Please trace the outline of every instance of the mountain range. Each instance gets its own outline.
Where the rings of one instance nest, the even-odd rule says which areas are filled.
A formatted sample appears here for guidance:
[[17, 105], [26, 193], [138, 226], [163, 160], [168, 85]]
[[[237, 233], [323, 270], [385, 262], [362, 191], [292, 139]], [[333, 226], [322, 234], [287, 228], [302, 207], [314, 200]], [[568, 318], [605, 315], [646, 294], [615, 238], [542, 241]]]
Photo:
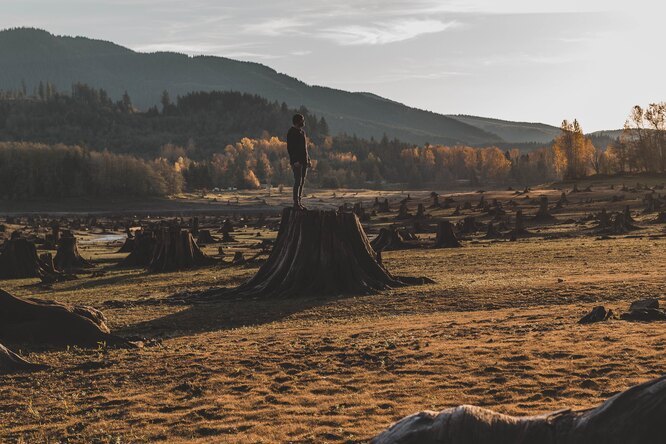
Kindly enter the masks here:
[[320, 86], [313, 86], [261, 64], [214, 56], [191, 56], [169, 52], [141, 53], [110, 42], [81, 37], [56, 36], [46, 31], [32, 28], [17, 28], [0, 31], [0, 89], [20, 89], [24, 84], [30, 93], [40, 82], [51, 82], [60, 90], [68, 91], [73, 83], [82, 82], [94, 87], [105, 89], [111, 97], [119, 98], [126, 90], [137, 107], [145, 109], [159, 103], [163, 91], [167, 90], [172, 97], [194, 91], [228, 90], [252, 93], [296, 108], [304, 106], [312, 112], [325, 117], [333, 134], [340, 133], [354, 134], [360, 137], [378, 139], [385, 135], [411, 143], [466, 144], [479, 146], [508, 143], [548, 143], [559, 133], [559, 129], [545, 124], [513, 122], [464, 115], [444, 115], [418, 109], [369, 93], [351, 92]]

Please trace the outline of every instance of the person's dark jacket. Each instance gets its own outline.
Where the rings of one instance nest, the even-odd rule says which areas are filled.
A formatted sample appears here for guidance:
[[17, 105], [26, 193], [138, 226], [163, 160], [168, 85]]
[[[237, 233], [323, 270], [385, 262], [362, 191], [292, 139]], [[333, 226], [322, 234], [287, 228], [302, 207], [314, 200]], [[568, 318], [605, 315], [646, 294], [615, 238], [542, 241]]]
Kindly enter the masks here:
[[298, 161], [301, 165], [305, 165], [309, 162], [309, 157], [307, 149], [307, 144], [305, 132], [301, 129], [295, 127], [291, 127], [288, 132], [287, 139], [287, 149], [289, 154], [291, 166]]

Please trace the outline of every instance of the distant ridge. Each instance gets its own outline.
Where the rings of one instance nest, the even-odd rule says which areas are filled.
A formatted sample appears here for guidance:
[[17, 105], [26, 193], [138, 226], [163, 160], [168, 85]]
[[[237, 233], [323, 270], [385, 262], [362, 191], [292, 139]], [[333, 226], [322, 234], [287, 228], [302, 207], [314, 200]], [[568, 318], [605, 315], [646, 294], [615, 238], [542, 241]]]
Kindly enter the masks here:
[[544, 143], [548, 143], [560, 134], [560, 129], [557, 127], [540, 123], [516, 122], [508, 121], [497, 119], [463, 115], [450, 115], [452, 118], [495, 134], [502, 138], [503, 140], [515, 143], [527, 143], [531, 142]]
[[415, 144], [423, 143], [486, 145], [509, 143], [548, 143], [560, 130], [549, 125], [511, 122], [470, 116], [448, 116], [418, 109], [366, 92], [355, 93], [319, 86], [312, 86], [261, 64], [213, 56], [191, 56], [170, 52], [140, 53], [110, 42], [82, 37], [56, 36], [44, 30], [29, 28], [17, 28], [0, 31], [0, 89], [19, 89], [24, 82], [30, 92], [42, 81], [50, 81], [60, 90], [68, 91], [73, 83], [82, 82], [98, 88], [104, 88], [113, 98], [120, 98], [125, 91], [129, 92], [135, 106], [146, 109], [159, 103], [162, 91], [167, 90], [172, 97], [194, 91], [230, 90], [257, 94], [272, 101], [285, 102], [291, 107], [305, 106], [313, 112], [326, 118], [333, 134], [342, 133], [355, 134], [360, 137], [380, 139], [385, 135]]

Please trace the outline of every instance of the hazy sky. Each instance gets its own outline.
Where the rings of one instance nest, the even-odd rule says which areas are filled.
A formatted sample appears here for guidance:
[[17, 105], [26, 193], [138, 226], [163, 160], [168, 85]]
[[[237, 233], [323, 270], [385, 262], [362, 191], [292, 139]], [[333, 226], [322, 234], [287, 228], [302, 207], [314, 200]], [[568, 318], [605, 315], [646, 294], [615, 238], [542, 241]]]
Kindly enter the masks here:
[[523, 121], [537, 121], [557, 125], [565, 118], [579, 118], [586, 131], [621, 127], [632, 105], [666, 100], [666, 58], [663, 53], [666, 34], [663, 30], [666, 4], [653, 0], [568, 0], [548, 1], [526, 0], [288, 0], [0, 0], [0, 28], [23, 26], [40, 27], [56, 34], [79, 35], [113, 41], [139, 51], [173, 50], [190, 54], [210, 54], [263, 63], [309, 83], [356, 91], [369, 91], [413, 106], [442, 113], [469, 114]]

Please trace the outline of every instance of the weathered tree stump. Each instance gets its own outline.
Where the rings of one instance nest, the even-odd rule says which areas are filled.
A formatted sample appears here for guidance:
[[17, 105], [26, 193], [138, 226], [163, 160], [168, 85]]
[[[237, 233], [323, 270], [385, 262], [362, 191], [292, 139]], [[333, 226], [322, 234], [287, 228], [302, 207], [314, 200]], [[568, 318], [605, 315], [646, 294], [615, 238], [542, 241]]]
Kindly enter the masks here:
[[244, 265], [248, 262], [245, 258], [243, 253], [239, 251], [236, 251], [232, 260], [231, 264], [234, 265]]
[[417, 212], [415, 216], [415, 218], [421, 220], [426, 218], [428, 216], [427, 215], [425, 211], [425, 207], [423, 204], [419, 203], [417, 208]]
[[379, 205], [377, 209], [378, 212], [381, 213], [387, 213], [391, 212], [390, 205], [388, 198], [385, 198]]
[[152, 273], [167, 272], [183, 270], [212, 264], [214, 260], [203, 253], [194, 240], [189, 230], [184, 230], [177, 226], [164, 227], [158, 232], [156, 244], [152, 258], [148, 267], [148, 271]]
[[486, 208], [486, 204], [485, 197], [484, 195], [481, 195], [480, 199], [476, 207], [477, 209], [481, 210], [485, 208]]
[[135, 238], [133, 237], [128, 236], [125, 240], [124, 244], [121, 247], [117, 252], [118, 253], [130, 253], [134, 250], [135, 246]]
[[55, 345], [59, 346], [70, 345], [93, 347], [101, 343], [112, 345], [128, 345], [127, 341], [111, 334], [106, 324], [106, 320], [101, 312], [89, 307], [79, 306], [73, 306], [52, 302], [36, 300], [25, 300], [15, 297], [0, 289], [0, 343], [9, 344], [24, 344]]
[[477, 223], [476, 218], [472, 216], [467, 216], [463, 220], [459, 225], [459, 232], [463, 234], [473, 234], [481, 230], [482, 230], [483, 226], [481, 224]]
[[526, 237], [531, 236], [531, 233], [525, 228], [524, 223], [524, 219], [523, 215], [522, 210], [517, 210], [515, 220], [515, 225], [514, 229], [509, 232], [508, 235], [511, 239], [515, 239], [521, 237]]
[[191, 218], [190, 225], [190, 232], [191, 232], [193, 236], [198, 236], [199, 232], [199, 217], [195, 216]]
[[213, 290], [204, 293], [199, 297], [206, 299], [233, 297], [272, 297], [319, 296], [335, 294], [369, 294], [388, 289], [433, 282], [426, 278], [415, 278], [395, 277], [377, 262], [376, 255], [356, 215], [346, 212], [309, 210], [303, 211], [285, 208], [275, 245], [268, 259], [253, 278], [238, 288]]
[[413, 248], [414, 246], [406, 243], [404, 238], [396, 227], [390, 227], [388, 228], [381, 228], [379, 234], [370, 243], [370, 244], [375, 252], [390, 251], [395, 251]]
[[534, 221], [539, 222], [552, 222], [557, 219], [550, 213], [549, 206], [549, 201], [547, 196], [541, 196], [539, 203], [539, 208], [536, 214], [533, 219]]
[[503, 234], [495, 227], [493, 222], [491, 220], [488, 225], [487, 231], [485, 237], [484, 235], [484, 239], [498, 239], [503, 237]]
[[631, 219], [628, 219], [627, 212], [619, 212], [610, 217], [602, 209], [602, 214], [598, 215], [599, 223], [596, 232], [597, 234], [614, 235], [625, 234], [640, 228], [633, 224]]
[[210, 230], [206, 229], [201, 229], [198, 236], [197, 237], [197, 244], [200, 245], [206, 245], [219, 242], [218, 241], [218, 240], [214, 238], [211, 234]]
[[147, 231], [138, 232], [134, 238], [134, 246], [129, 255], [118, 264], [119, 267], [124, 268], [144, 268], [148, 266], [152, 259], [157, 241], [153, 231], [145, 230]]
[[439, 194], [435, 192], [431, 192], [430, 196], [432, 200], [432, 204], [431, 204], [430, 208], [440, 208], [439, 195]]
[[4, 243], [0, 257], [0, 279], [42, 278], [50, 272], [44, 265], [38, 257], [36, 248], [33, 242], [21, 237], [17, 234]]
[[77, 239], [71, 231], [67, 230], [63, 232], [59, 242], [57, 251], [54, 259], [54, 263], [57, 269], [70, 272], [83, 269], [94, 268], [94, 265], [88, 261], [82, 258], [79, 252], [77, 244]]
[[657, 379], [631, 388], [611, 398], [596, 408], [578, 411], [564, 410], [538, 416], [514, 417], [475, 406], [465, 405], [437, 412], [425, 411], [404, 418], [373, 439], [371, 444], [574, 444], [593, 443], [616, 444], [657, 444], [663, 442], [663, 422], [666, 415], [666, 375]]
[[398, 215], [396, 217], [397, 220], [403, 220], [410, 219], [414, 216], [408, 211], [407, 203], [407, 199], [404, 199], [401, 203], [399, 209]]
[[4, 374], [36, 371], [48, 368], [46, 365], [36, 364], [30, 362], [22, 358], [1, 344], [0, 345], [0, 375]]
[[355, 203], [353, 207], [352, 211], [362, 222], [366, 222], [370, 220], [370, 215], [366, 213], [365, 209], [362, 204], [363, 203]]
[[462, 247], [462, 245], [457, 238], [453, 230], [453, 225], [447, 220], [438, 222], [436, 238], [434, 246], [436, 248], [458, 248]]

